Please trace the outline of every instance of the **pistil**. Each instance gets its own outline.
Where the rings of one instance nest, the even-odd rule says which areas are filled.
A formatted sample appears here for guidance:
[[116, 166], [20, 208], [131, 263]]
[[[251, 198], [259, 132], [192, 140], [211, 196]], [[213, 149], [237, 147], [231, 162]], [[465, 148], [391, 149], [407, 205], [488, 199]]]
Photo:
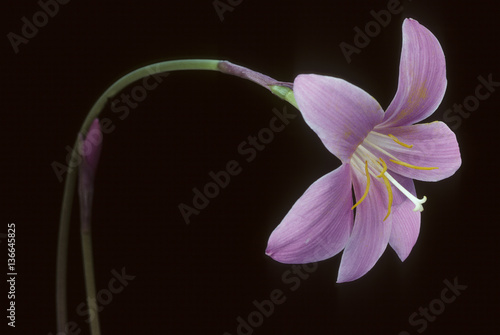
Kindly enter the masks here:
[[[377, 135], [381, 137], [389, 138], [398, 144], [409, 149], [413, 148], [413, 145], [404, 143], [391, 134], [386, 135], [375, 132], [371, 132], [357, 148], [352, 157], [353, 161], [353, 166], [362, 174], [362, 167], [364, 164], [364, 170], [367, 181], [365, 192], [352, 208], [353, 209], [359, 205], [367, 197], [371, 183], [370, 174], [377, 178], [381, 178], [388, 192], [388, 207], [387, 214], [383, 220], [385, 221], [391, 213], [391, 209], [393, 201], [393, 194], [391, 184], [395, 186], [399, 190], [411, 201], [415, 204], [414, 211], [423, 211], [423, 204], [428, 199], [424, 196], [421, 200], [415, 196], [406, 189], [388, 173], [387, 163], [380, 157], [377, 159], [373, 151], [374, 149], [382, 154], [388, 156], [391, 162], [406, 167], [419, 170], [429, 170], [438, 169], [438, 167], [426, 167], [416, 166], [399, 160], [382, 148], [383, 144], [378, 141], [373, 135]], [[367, 145], [373, 148], [368, 150]]]
[[421, 199], [419, 199], [412, 194], [407, 190], [398, 182], [387, 172], [383, 173], [391, 183], [397, 188], [409, 199], [415, 204], [415, 209], [414, 207], [413, 211], [423, 211], [423, 207], [422, 204], [426, 202], [427, 198], [425, 196]]

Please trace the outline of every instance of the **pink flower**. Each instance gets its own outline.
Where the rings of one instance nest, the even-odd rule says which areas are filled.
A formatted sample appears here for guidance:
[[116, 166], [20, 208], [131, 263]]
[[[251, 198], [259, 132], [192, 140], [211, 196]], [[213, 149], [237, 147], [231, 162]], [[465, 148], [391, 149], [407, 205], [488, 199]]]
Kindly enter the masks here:
[[[294, 82], [294, 93], [299, 108], [306, 122], [318, 135], [327, 149], [342, 161], [342, 166], [315, 181], [297, 201], [270, 237], [266, 253], [274, 259], [283, 263], [306, 263], [319, 261], [332, 257], [344, 249], [338, 275], [337, 282], [345, 282], [357, 279], [367, 273], [375, 264], [389, 244], [403, 261], [407, 258], [417, 239], [420, 227], [420, 212], [427, 197], [417, 198], [413, 180], [436, 181], [452, 176], [462, 164], [455, 134], [442, 122], [415, 124], [431, 115], [441, 102], [447, 85], [444, 54], [438, 41], [431, 32], [414, 20], [406, 19], [403, 24], [403, 44], [400, 66], [398, 91], [385, 113], [376, 100], [363, 90], [341, 79], [311, 74], [299, 75]], [[353, 205], [352, 188], [357, 201]]]
[[85, 137], [80, 134], [80, 151], [82, 154], [82, 162], [79, 169], [79, 184], [78, 188], [80, 203], [80, 208], [82, 229], [89, 230], [94, 189], [94, 181], [102, 147], [102, 133], [98, 119], [95, 119], [91, 125]]

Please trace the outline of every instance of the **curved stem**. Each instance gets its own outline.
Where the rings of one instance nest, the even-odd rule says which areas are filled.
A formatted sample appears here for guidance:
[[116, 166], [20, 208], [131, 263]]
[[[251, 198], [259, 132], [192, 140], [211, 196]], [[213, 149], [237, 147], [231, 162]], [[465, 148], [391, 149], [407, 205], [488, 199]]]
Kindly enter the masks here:
[[67, 267], [67, 251], [68, 247], [69, 225], [72, 208], [72, 201], [75, 190], [76, 172], [74, 169], [68, 169], [68, 174], [66, 178], [60, 217], [56, 267], [56, 304], [57, 326], [58, 333], [63, 333], [66, 331], [67, 321], [67, 308], [66, 289], [67, 285], [66, 281]]
[[[102, 112], [109, 100], [130, 84], [140, 79], [159, 73], [183, 70], [206, 70], [217, 71], [247, 79], [267, 88], [275, 95], [297, 107], [293, 94], [291, 83], [280, 82], [262, 74], [226, 61], [202, 59], [178, 60], [161, 62], [146, 66], [133, 71], [121, 78], [109, 87], [97, 100], [87, 115], [78, 133], [85, 136], [94, 119]], [[74, 168], [69, 168], [66, 178], [60, 218], [57, 258], [56, 287], [56, 298], [57, 326], [58, 332], [64, 332], [67, 324], [66, 278], [67, 274], [67, 255], [70, 221], [77, 174]], [[77, 148], [79, 139], [77, 138], [70, 157], [80, 157]]]
[[87, 304], [89, 311], [91, 335], [100, 335], [99, 314], [97, 303], [94, 270], [93, 262], [92, 243], [91, 232], [87, 229], [81, 229], [81, 239], [84, 269], [85, 282], [87, 297]]

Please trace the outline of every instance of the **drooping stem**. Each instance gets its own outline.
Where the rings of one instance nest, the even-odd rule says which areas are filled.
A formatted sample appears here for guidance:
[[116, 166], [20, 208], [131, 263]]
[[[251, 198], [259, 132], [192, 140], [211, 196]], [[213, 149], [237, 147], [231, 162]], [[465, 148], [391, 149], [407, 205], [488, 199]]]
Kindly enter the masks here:
[[94, 182], [99, 159], [102, 147], [102, 134], [98, 119], [95, 119], [87, 135], [87, 139], [80, 135], [80, 146], [85, 154], [79, 169], [79, 177], [78, 190], [80, 210], [80, 223], [81, 241], [87, 301], [91, 335], [100, 335], [100, 326], [97, 302], [93, 260], [93, 256], [91, 228], [92, 206], [94, 190]]
[[[297, 107], [294, 97], [292, 83], [281, 82], [262, 74], [226, 61], [198, 59], [192, 60], [178, 60], [161, 62], [139, 68], [122, 77], [108, 88], [97, 100], [87, 115], [78, 133], [85, 136], [94, 119], [98, 117], [107, 104], [109, 100], [130, 84], [140, 79], [156, 74], [173, 71], [188, 70], [204, 70], [217, 71], [250, 80], [268, 89], [275, 95]], [[75, 168], [70, 167], [67, 172], [64, 189], [60, 219], [56, 268], [56, 304], [57, 326], [58, 332], [64, 333], [67, 325], [67, 299], [66, 295], [67, 287], [66, 279], [67, 275], [67, 254], [71, 215], [77, 172]], [[90, 277], [94, 278], [92, 266], [92, 262], [84, 261], [86, 286]], [[91, 248], [91, 239], [90, 233], [82, 233], [82, 243]], [[79, 138], [76, 138], [71, 157], [81, 157], [77, 150]], [[91, 249], [90, 253], [84, 250], [84, 257], [92, 259]], [[93, 294], [88, 299], [95, 298], [95, 287], [94, 291], [86, 294]]]
[[81, 234], [81, 239], [84, 269], [85, 282], [87, 298], [87, 304], [89, 312], [91, 335], [101, 335], [100, 330], [99, 315], [96, 296], [95, 278], [94, 271], [93, 261], [92, 242], [91, 234], [90, 230], [86, 230], [82, 229]]
[[72, 207], [72, 201], [75, 190], [76, 172], [74, 169], [69, 169], [67, 173], [63, 196], [62, 207], [60, 216], [56, 266], [56, 305], [57, 327], [58, 333], [64, 333], [68, 324], [67, 319], [67, 297], [66, 299], [67, 284], [66, 280], [67, 274], [67, 255], [69, 231]]

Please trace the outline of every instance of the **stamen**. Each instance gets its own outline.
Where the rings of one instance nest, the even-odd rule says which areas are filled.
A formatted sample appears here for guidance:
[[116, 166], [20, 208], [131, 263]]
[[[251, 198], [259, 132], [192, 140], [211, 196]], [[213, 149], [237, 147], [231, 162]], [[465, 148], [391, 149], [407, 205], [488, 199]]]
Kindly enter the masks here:
[[370, 183], [370, 177], [368, 169], [368, 161], [365, 161], [365, 171], [367, 178], [367, 183], [365, 191], [363, 195], [356, 203], [351, 209], [352, 210], [356, 207], [365, 199], [368, 194]]
[[388, 179], [384, 174], [385, 174], [387, 170], [387, 166], [385, 162], [382, 158], [379, 158], [379, 159], [383, 166], [383, 170], [380, 175], [376, 176], [378, 177], [382, 177], [388, 192], [388, 211], [384, 219], [382, 220], [384, 221], [388, 218], [391, 212], [391, 210], [393, 199], [393, 195], [389, 180]]
[[378, 178], [383, 177], [384, 174], [387, 170], [387, 166], [385, 162], [382, 158], [380, 158], [378, 159], [382, 162], [383, 168], [382, 172], [378, 175], [377, 176]]
[[412, 148], [413, 146], [414, 145], [409, 145], [404, 143], [400, 141], [394, 136], [392, 134], [388, 134], [389, 137], [395, 141], [393, 142], [395, 142], [400, 145], [407, 148]]
[[423, 211], [423, 207], [422, 204], [426, 202], [427, 198], [425, 196], [421, 199], [419, 199], [412, 194], [407, 190], [393, 178], [390, 174], [386, 172], [385, 175], [390, 182], [395, 186], [409, 199], [415, 204], [415, 209], [414, 207], [413, 211]]
[[389, 157], [393, 157], [391, 158], [396, 159], [396, 157], [379, 146], [365, 139], [366, 140], [362, 143], [365, 143], [369, 145], [381, 153]]
[[390, 161], [396, 164], [411, 168], [419, 170], [429, 170], [438, 169], [438, 167], [422, 167], [409, 164], [398, 160], [390, 159]]
[[363, 168], [361, 168], [359, 167], [363, 165], [363, 162], [359, 156], [355, 153], [354, 153], [352, 157], [352, 165], [355, 169], [361, 173], [363, 173]]
[[392, 191], [389, 180], [388, 179], [385, 175], [381, 175], [383, 179], [388, 192], [388, 210], [386, 215], [384, 219], [382, 220], [384, 221], [388, 218], [391, 212], [391, 208], [393, 200], [393, 196]]

